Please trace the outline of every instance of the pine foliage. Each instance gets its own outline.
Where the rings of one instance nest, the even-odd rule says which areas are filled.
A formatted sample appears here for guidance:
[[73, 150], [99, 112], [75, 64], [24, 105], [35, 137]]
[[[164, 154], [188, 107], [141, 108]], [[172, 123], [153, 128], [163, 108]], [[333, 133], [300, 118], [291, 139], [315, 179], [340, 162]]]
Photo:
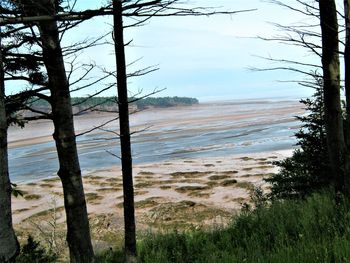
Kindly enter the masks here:
[[270, 196], [273, 198], [304, 198], [314, 192], [322, 189], [332, 184], [332, 179], [329, 172], [329, 163], [326, 139], [323, 99], [322, 86], [322, 79], [315, 77], [315, 92], [312, 98], [300, 101], [305, 105], [307, 113], [303, 116], [296, 117], [301, 121], [302, 125], [300, 129], [295, 135], [298, 140], [297, 145], [301, 147], [293, 152], [292, 156], [276, 163], [280, 168], [280, 172], [265, 180], [272, 184]]

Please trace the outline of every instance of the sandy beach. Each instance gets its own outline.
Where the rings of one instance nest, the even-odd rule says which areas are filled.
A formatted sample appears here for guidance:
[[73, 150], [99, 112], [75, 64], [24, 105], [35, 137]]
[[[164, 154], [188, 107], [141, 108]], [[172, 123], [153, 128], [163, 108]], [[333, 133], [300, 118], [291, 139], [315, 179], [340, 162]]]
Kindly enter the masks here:
[[[209, 228], [223, 226], [230, 222], [233, 216], [239, 212], [243, 204], [250, 202], [250, 193], [256, 187], [261, 187], [268, 192], [268, 185], [262, 180], [278, 170], [272, 163], [274, 161], [279, 160], [291, 154], [292, 150], [243, 155], [234, 155], [223, 158], [216, 157], [187, 159], [134, 166], [135, 202], [136, 210], [137, 228], [140, 233], [151, 231], [185, 230], [196, 228]], [[64, 243], [65, 223], [62, 189], [58, 178], [53, 178], [30, 183], [19, 184], [17, 188], [24, 192], [24, 197], [13, 198], [13, 218], [15, 226], [22, 239], [26, 238], [26, 234], [30, 233], [41, 240], [45, 234], [49, 235], [54, 231], [60, 233], [62, 241]], [[112, 232], [116, 239], [123, 234], [123, 201], [121, 171], [120, 167], [113, 167], [109, 169], [92, 171], [86, 174], [83, 178], [92, 233], [95, 245], [105, 247]]]
[[[136, 137], [135, 144], [145, 151], [144, 155], [151, 157], [142, 159], [142, 154], [136, 151], [134, 170], [135, 202], [138, 233], [145, 233], [149, 231], [165, 231], [177, 229], [181, 230], [222, 226], [230, 222], [235, 214], [239, 212], [243, 204], [250, 202], [250, 192], [257, 187], [261, 187], [267, 192], [269, 187], [264, 180], [279, 169], [272, 163], [291, 155], [292, 151], [291, 133], [298, 127], [292, 116], [303, 113], [300, 104], [291, 102], [287, 105], [262, 102], [258, 109], [255, 103], [247, 103], [243, 110], [240, 104], [206, 105], [199, 105], [191, 107], [163, 109], [161, 113], [153, 109], [148, 112], [134, 115], [131, 120], [133, 131], [147, 126], [151, 127]], [[23, 163], [24, 174], [17, 187], [24, 193], [23, 197], [12, 198], [13, 220], [20, 240], [24, 240], [29, 232], [40, 240], [49, 239], [53, 232], [64, 244], [65, 228], [65, 219], [62, 190], [59, 178], [55, 174], [56, 170], [52, 168], [41, 177], [34, 176], [48, 160], [57, 163], [53, 157], [46, 159], [54, 151], [51, 134], [53, 130], [50, 122], [42, 121], [30, 124], [23, 130], [11, 128], [9, 135], [10, 156], [21, 160], [37, 161], [30, 164]], [[117, 163], [99, 166], [98, 161], [105, 158], [100, 154], [106, 150], [95, 142], [93, 136], [106, 135], [101, 131], [95, 131], [92, 135], [78, 142], [79, 152], [82, 157], [94, 150], [94, 159], [87, 159], [88, 162], [95, 162], [96, 168], [86, 167], [83, 159], [82, 163], [83, 179], [92, 234], [96, 247], [106, 247], [109, 243], [121, 240], [123, 229], [123, 201], [121, 167]], [[76, 132], [83, 132], [111, 118], [110, 115], [92, 114], [76, 118]], [[117, 124], [110, 124], [109, 128], [116, 128]], [[285, 150], [274, 150], [276, 146]], [[50, 144], [46, 148], [40, 146]]]

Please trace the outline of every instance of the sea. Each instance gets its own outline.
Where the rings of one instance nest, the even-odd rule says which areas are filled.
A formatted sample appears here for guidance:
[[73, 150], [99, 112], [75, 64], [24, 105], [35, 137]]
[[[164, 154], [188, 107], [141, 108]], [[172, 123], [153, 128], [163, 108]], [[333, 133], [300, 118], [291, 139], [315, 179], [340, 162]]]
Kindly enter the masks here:
[[[196, 105], [167, 108], [154, 108], [135, 113], [130, 116], [132, 136], [133, 164], [152, 163], [182, 159], [213, 157], [223, 157], [235, 154], [245, 154], [289, 149], [296, 148], [295, 132], [299, 130], [301, 124], [295, 117], [306, 113], [298, 100], [285, 99], [262, 99], [260, 100], [241, 100], [201, 103]], [[13, 126], [9, 130], [9, 165], [11, 181], [17, 183], [35, 181], [55, 176], [58, 169], [58, 163], [55, 145], [50, 136], [53, 130], [51, 123], [46, 122], [30, 123], [24, 130]], [[116, 116], [103, 114], [99, 115], [87, 115], [76, 117], [75, 122], [77, 134], [84, 133], [77, 137], [78, 152], [82, 172], [97, 170], [120, 165], [120, 152], [117, 121], [111, 122]], [[31, 139], [49, 136], [47, 140], [40, 140], [36, 143], [31, 143]], [[105, 122], [110, 122], [101, 128], [96, 127]], [[26, 143], [13, 143], [17, 140], [26, 141]], [[85, 134], [88, 130], [93, 130]]]

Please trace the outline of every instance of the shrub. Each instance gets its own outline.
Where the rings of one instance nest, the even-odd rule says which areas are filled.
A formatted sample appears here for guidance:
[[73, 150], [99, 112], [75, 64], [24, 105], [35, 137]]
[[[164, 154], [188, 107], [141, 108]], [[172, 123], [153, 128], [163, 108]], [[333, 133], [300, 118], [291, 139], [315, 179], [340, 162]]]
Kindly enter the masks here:
[[27, 243], [21, 248], [20, 255], [16, 258], [16, 263], [47, 263], [56, 262], [56, 261], [58, 257], [54, 254], [47, 251], [42, 247], [41, 247], [40, 243], [36, 241], [30, 236], [29, 236], [27, 240]]

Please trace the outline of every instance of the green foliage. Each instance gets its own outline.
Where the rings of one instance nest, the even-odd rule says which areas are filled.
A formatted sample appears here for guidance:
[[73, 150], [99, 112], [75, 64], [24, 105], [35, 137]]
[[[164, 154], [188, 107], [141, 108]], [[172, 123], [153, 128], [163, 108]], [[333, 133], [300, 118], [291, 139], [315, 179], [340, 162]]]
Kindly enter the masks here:
[[30, 235], [27, 240], [27, 244], [26, 244], [21, 248], [20, 255], [16, 258], [16, 263], [47, 263], [56, 262], [58, 257], [55, 255], [47, 251], [42, 247], [41, 247], [39, 242], [35, 241]]
[[118, 262], [123, 263], [124, 261], [124, 255], [123, 251], [119, 250], [113, 251], [111, 247], [110, 249], [102, 253], [95, 256], [95, 263], [116, 263]]
[[271, 193], [271, 197], [276, 198], [304, 198], [310, 194], [323, 188], [328, 187], [332, 184], [332, 178], [329, 171], [329, 163], [326, 140], [322, 88], [321, 80], [316, 78], [316, 91], [312, 98], [300, 101], [305, 105], [308, 112], [305, 116], [297, 117], [303, 124], [301, 128], [295, 135], [297, 137], [300, 148], [294, 151], [292, 157], [286, 159], [275, 163], [280, 167], [280, 172], [265, 180], [272, 184]]
[[134, 102], [138, 109], [143, 109], [149, 107], [169, 107], [181, 105], [189, 105], [198, 104], [198, 100], [196, 98], [180, 97], [174, 96], [176, 97], [148, 97]]
[[[276, 201], [269, 206], [264, 205], [255, 210], [242, 213], [236, 218], [230, 226], [224, 229], [218, 229], [211, 231], [199, 231], [180, 233], [175, 232], [166, 234], [150, 234], [138, 243], [139, 262], [154, 263], [179, 262], [183, 263], [190, 262], [262, 262], [315, 262], [350, 262], [350, 228], [348, 223], [350, 218], [349, 206], [347, 202], [336, 204], [333, 194], [324, 193], [312, 195], [303, 201], [298, 200]], [[121, 249], [114, 252], [108, 251], [109, 262], [122, 262]], [[98, 262], [104, 262], [101, 256]]]
[[[144, 109], [150, 107], [169, 107], [181, 105], [189, 105], [198, 104], [198, 100], [196, 98], [180, 97], [148, 97], [140, 99], [134, 98], [130, 98], [131, 104], [136, 106], [139, 109]], [[112, 107], [117, 107], [117, 98], [115, 97], [72, 97], [72, 105], [76, 106], [81, 108], [79, 109], [94, 108], [105, 110]], [[33, 99], [27, 102], [33, 107], [40, 107], [49, 108], [50, 106], [48, 102], [44, 100], [40, 99]]]
[[17, 184], [11, 183], [11, 192], [14, 197], [22, 196], [23, 198], [23, 192], [17, 188]]
[[117, 101], [115, 97], [93, 97], [89, 98], [83, 97], [72, 97], [72, 105], [74, 106], [78, 105], [83, 108], [85, 108], [97, 106], [112, 107], [117, 105]]
[[[15, 80], [26, 80], [34, 89], [35, 85], [46, 86], [47, 84], [47, 77], [43, 69], [43, 62], [36, 50], [35, 47], [37, 40], [30, 30], [18, 30], [18, 26], [14, 25], [5, 25], [0, 33], [2, 41], [1, 46], [3, 61], [3, 68], [7, 78]], [[16, 125], [23, 127], [25, 123], [18, 115], [18, 112], [26, 108], [25, 105], [29, 99], [33, 97], [35, 94], [28, 89], [15, 94], [5, 97], [6, 112], [8, 125]], [[9, 10], [12, 12], [17, 9], [15, 1], [2, 1], [2, 7]], [[20, 57], [17, 53], [21, 53]]]

